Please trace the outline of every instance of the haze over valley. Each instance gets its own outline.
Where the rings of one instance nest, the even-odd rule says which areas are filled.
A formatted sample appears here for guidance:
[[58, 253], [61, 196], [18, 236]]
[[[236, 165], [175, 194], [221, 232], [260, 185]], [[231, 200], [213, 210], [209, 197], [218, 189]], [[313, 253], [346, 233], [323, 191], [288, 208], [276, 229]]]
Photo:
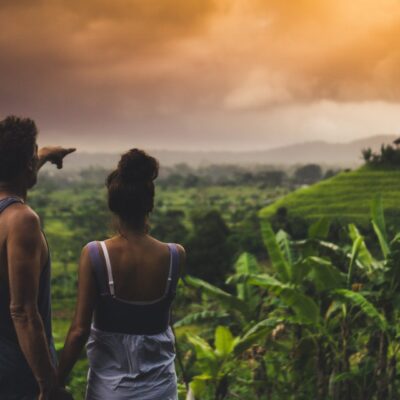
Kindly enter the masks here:
[[[276, 165], [284, 165], [288, 166], [296, 164], [316, 163], [341, 167], [355, 167], [362, 163], [361, 153], [362, 149], [369, 148], [377, 152], [382, 144], [390, 144], [398, 137], [394, 135], [377, 135], [365, 139], [357, 140], [346, 143], [332, 143], [324, 141], [318, 141], [306, 142], [264, 150], [250, 151], [194, 151], [145, 149], [159, 160], [162, 166], [170, 166], [183, 163], [193, 167], [214, 164], [253, 165], [259, 164]], [[119, 153], [82, 152], [78, 151], [66, 161], [65, 166], [66, 170], [74, 170], [92, 167], [102, 167], [110, 170], [115, 166], [119, 158]]]

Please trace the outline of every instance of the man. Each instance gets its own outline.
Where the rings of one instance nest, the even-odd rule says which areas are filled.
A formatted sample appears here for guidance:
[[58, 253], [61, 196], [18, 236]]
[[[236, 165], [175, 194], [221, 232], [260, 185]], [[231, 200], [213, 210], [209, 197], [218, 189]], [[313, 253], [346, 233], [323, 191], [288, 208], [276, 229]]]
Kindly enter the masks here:
[[64, 157], [75, 150], [58, 147], [49, 147], [38, 150], [36, 141], [38, 132], [35, 123], [31, 120], [10, 116], [0, 122], [0, 400], [32, 400], [71, 399], [70, 395], [56, 385], [55, 354], [51, 331], [50, 278], [50, 261], [48, 247], [41, 229], [38, 216], [25, 202], [28, 190], [36, 184], [38, 169], [47, 162], [51, 162], [61, 169]]

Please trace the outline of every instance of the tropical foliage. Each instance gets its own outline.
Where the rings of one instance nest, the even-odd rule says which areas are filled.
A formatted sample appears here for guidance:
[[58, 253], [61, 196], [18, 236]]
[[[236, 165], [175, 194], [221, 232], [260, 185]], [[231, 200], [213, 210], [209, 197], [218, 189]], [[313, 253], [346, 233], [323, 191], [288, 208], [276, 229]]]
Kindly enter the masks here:
[[[238, 259], [234, 273], [228, 279], [225, 291], [197, 278], [188, 277], [187, 284], [201, 293], [203, 300], [203, 315], [188, 315], [176, 325], [190, 328], [205, 322], [207, 326], [215, 326], [215, 333], [205, 329], [203, 335], [190, 332], [186, 334], [187, 348], [183, 367], [188, 378], [191, 394], [200, 399], [333, 399], [396, 399], [399, 395], [397, 367], [399, 346], [398, 342], [399, 330], [397, 323], [400, 279], [399, 265], [400, 235], [388, 238], [381, 199], [376, 196], [371, 207], [371, 222], [380, 248], [371, 252], [354, 223], [347, 227], [349, 242], [341, 246], [326, 240], [330, 222], [322, 219], [310, 227], [308, 238], [295, 242], [283, 231], [274, 233], [269, 223], [263, 220], [262, 233], [270, 261], [270, 265], [262, 266], [250, 254], [244, 253]], [[229, 325], [220, 325], [225, 312], [230, 315]]]
[[[158, 187], [156, 210], [151, 219], [153, 233], [162, 240], [183, 242], [188, 253], [187, 284], [180, 284], [173, 317], [176, 341], [180, 399], [226, 400], [385, 399], [399, 398], [398, 353], [399, 330], [397, 321], [400, 302], [398, 291], [400, 246], [395, 217], [400, 180], [398, 171], [363, 170], [345, 173], [276, 201], [278, 214], [261, 211], [259, 219], [256, 211], [283, 195], [287, 189], [239, 185], [196, 188]], [[54, 330], [57, 349], [61, 348], [73, 312], [76, 290], [76, 267], [81, 247], [88, 241], [105, 237], [111, 232], [104, 192], [94, 173], [80, 181], [44, 180], [29, 200], [40, 214], [52, 249], [53, 267]], [[84, 399], [87, 365], [86, 356], [82, 354], [68, 384], [77, 400]], [[339, 221], [331, 221], [338, 215], [347, 217]]]

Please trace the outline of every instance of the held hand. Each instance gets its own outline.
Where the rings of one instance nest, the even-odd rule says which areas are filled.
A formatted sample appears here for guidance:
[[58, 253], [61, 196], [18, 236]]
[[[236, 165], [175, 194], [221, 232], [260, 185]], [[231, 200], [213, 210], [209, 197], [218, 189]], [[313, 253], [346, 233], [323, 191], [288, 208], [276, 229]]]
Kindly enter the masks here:
[[41, 392], [38, 398], [38, 400], [74, 400], [72, 395], [64, 388], [60, 387], [58, 387], [54, 389], [49, 393]]
[[60, 387], [56, 389], [56, 390], [49, 398], [49, 400], [74, 400], [73, 397], [65, 388]]
[[39, 167], [48, 161], [49, 162], [56, 165], [59, 170], [63, 167], [63, 159], [68, 155], [76, 151], [76, 148], [64, 148], [60, 146], [55, 146], [53, 147], [44, 147], [40, 149], [38, 154], [39, 158]]

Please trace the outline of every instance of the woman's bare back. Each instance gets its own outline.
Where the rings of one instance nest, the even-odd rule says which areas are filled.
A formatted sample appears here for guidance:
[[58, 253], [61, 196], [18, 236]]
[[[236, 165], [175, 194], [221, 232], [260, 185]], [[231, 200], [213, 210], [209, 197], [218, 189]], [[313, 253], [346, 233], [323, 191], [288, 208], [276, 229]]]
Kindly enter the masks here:
[[135, 237], [127, 238], [121, 236], [117, 236], [105, 241], [106, 246], [109, 254], [114, 281], [116, 297], [127, 301], [153, 301], [162, 297], [165, 293], [170, 266], [170, 251], [167, 244], [159, 241], [148, 235], [139, 235]]

